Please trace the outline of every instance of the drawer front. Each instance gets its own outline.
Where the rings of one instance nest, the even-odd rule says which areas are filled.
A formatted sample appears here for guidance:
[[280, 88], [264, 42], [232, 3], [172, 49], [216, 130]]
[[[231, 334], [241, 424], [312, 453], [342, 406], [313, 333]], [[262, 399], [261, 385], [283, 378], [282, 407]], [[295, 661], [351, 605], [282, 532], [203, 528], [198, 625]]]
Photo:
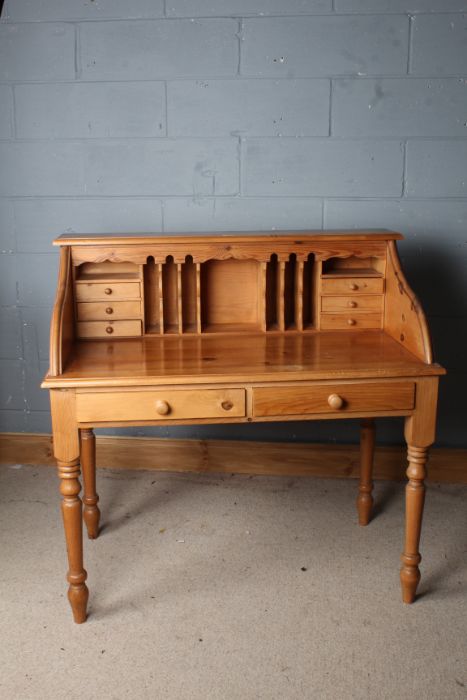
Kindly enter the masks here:
[[358, 314], [346, 313], [344, 314], [321, 314], [320, 321], [320, 327], [324, 330], [338, 330], [343, 329], [347, 330], [370, 329], [377, 329], [382, 327], [382, 318], [381, 313], [372, 313]]
[[363, 294], [382, 294], [384, 287], [384, 280], [381, 278], [352, 278], [330, 278], [321, 280], [321, 290], [322, 294], [342, 295], [351, 293], [356, 295]]
[[77, 304], [77, 314], [78, 320], [84, 321], [91, 320], [108, 320], [131, 319], [136, 319], [141, 317], [141, 302], [137, 300], [133, 301], [124, 301], [116, 302], [108, 300], [110, 302], [82, 302]]
[[99, 283], [91, 282], [77, 282], [75, 286], [77, 301], [111, 300], [118, 299], [141, 299], [140, 284], [137, 282]]
[[343, 312], [352, 313], [352, 311], [382, 311], [382, 304], [383, 296], [377, 295], [365, 295], [336, 296], [325, 296], [321, 297], [321, 310], [324, 312]]
[[412, 381], [395, 383], [353, 384], [301, 386], [256, 388], [253, 392], [253, 410], [254, 416], [275, 416], [317, 414], [339, 414], [355, 412], [397, 410], [413, 409], [414, 405], [415, 385]]
[[81, 338], [99, 338], [132, 337], [142, 335], [142, 324], [140, 320], [123, 320], [119, 321], [81, 321], [77, 323], [77, 335]]
[[77, 393], [76, 398], [77, 419], [81, 422], [106, 421], [116, 422], [130, 420], [135, 421], [182, 420], [208, 418], [236, 418], [245, 416], [246, 404], [244, 389], [214, 389], [212, 390], [171, 390], [88, 393]]

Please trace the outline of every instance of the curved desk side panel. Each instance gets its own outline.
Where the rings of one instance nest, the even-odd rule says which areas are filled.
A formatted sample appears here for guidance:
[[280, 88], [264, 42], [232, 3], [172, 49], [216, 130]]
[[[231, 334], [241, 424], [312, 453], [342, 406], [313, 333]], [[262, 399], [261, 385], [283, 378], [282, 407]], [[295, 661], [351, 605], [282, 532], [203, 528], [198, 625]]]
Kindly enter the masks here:
[[74, 316], [73, 289], [71, 267], [71, 249], [68, 245], [60, 249], [60, 257], [57, 290], [52, 314], [50, 332], [50, 355], [49, 376], [58, 376], [62, 374], [73, 349], [74, 337]]
[[388, 241], [384, 322], [383, 329], [392, 337], [418, 358], [428, 364], [432, 364], [433, 360], [431, 340], [427, 321], [419, 300], [409, 286], [402, 269], [395, 241]]

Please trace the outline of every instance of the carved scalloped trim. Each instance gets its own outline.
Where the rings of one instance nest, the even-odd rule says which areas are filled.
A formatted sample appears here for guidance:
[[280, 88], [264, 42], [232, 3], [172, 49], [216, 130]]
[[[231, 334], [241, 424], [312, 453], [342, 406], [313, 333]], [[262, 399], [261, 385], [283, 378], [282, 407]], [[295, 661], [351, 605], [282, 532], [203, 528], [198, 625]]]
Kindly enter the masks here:
[[145, 264], [149, 256], [154, 258], [155, 263], [165, 263], [168, 256], [172, 257], [175, 263], [184, 263], [187, 256], [191, 256], [194, 263], [203, 263], [211, 259], [223, 260], [232, 258], [239, 259], [251, 259], [260, 262], [268, 262], [273, 254], [277, 255], [278, 261], [287, 261], [291, 254], [295, 254], [298, 261], [306, 261], [309, 255], [313, 254], [318, 261], [323, 261], [333, 257], [343, 258], [354, 257], [360, 258], [375, 257], [385, 258], [386, 250], [386, 242], [369, 242], [340, 245], [334, 245], [327, 242], [315, 242], [305, 248], [297, 244], [293, 246], [293, 241], [286, 242], [268, 241], [268, 245], [243, 242], [239, 244], [231, 243], [194, 244], [190, 247], [174, 242], [173, 247], [155, 245], [151, 246], [113, 246], [102, 250], [98, 247], [91, 247], [81, 246], [73, 248], [72, 259], [73, 266], [77, 266], [85, 262], [133, 262], [137, 264]]

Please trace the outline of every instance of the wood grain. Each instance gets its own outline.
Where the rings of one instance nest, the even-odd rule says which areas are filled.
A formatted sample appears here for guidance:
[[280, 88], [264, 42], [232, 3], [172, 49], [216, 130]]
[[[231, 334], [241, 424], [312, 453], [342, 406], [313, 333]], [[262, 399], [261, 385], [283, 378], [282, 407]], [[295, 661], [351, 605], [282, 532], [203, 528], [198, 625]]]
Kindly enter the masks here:
[[[226, 419], [245, 415], [245, 391], [241, 389], [214, 389], [200, 390], [167, 389], [156, 391], [134, 391], [122, 392], [114, 391], [107, 393], [79, 393], [76, 398], [77, 422], [88, 423], [103, 421], [138, 421], [177, 420], [221, 417]], [[167, 410], [163, 412], [158, 410], [159, 405], [165, 406]]]
[[324, 330], [339, 330], [353, 331], [363, 329], [376, 329], [381, 328], [382, 322], [381, 313], [359, 313], [355, 314], [351, 308], [346, 313], [327, 313], [321, 315], [321, 328]]
[[80, 321], [76, 324], [77, 332], [77, 336], [81, 338], [98, 338], [121, 337], [134, 337], [142, 334], [142, 324], [141, 320], [109, 320], [100, 321]]
[[73, 294], [71, 268], [71, 252], [69, 247], [62, 247], [60, 253], [59, 274], [56, 295], [52, 314], [50, 330], [50, 356], [49, 375], [58, 376], [63, 372], [73, 348], [74, 336], [74, 319]]
[[384, 330], [420, 359], [428, 363], [432, 363], [433, 359], [430, 335], [427, 322], [419, 300], [410, 288], [401, 267], [396, 247], [393, 241], [388, 243], [388, 263], [386, 277], [386, 286], [384, 324]]
[[76, 291], [76, 297], [77, 301], [95, 301], [99, 300], [106, 301], [136, 299], [141, 299], [141, 291], [139, 282], [106, 282], [102, 283], [92, 282], [77, 282], [75, 287]]
[[79, 321], [102, 320], [117, 320], [141, 318], [141, 303], [138, 299], [133, 301], [119, 301], [85, 302], [77, 303], [77, 317]]
[[357, 333], [330, 331], [277, 334], [237, 334], [233, 340], [229, 335], [173, 336], [147, 336], [138, 340], [121, 340], [105, 342], [88, 340], [75, 343], [73, 355], [64, 373], [59, 377], [47, 376], [42, 385], [46, 388], [77, 386], [118, 386], [197, 383], [253, 382], [331, 379], [343, 379], [438, 375], [446, 373], [438, 364], [426, 365], [382, 331], [363, 330]]
[[343, 278], [323, 278], [321, 282], [321, 290], [322, 294], [342, 295], [349, 294], [359, 295], [362, 294], [382, 294], [384, 286], [384, 280], [380, 278], [348, 277]]
[[[410, 409], [414, 406], [415, 383], [411, 382], [401, 383], [372, 383], [364, 384], [358, 383], [314, 385], [305, 386], [301, 385], [286, 387], [277, 386], [266, 388], [253, 388], [253, 411], [255, 416], [279, 416], [295, 414], [299, 415], [317, 413], [348, 413], [365, 410], [372, 411], [388, 411]], [[336, 395], [342, 399], [342, 403], [334, 409], [330, 397]]]

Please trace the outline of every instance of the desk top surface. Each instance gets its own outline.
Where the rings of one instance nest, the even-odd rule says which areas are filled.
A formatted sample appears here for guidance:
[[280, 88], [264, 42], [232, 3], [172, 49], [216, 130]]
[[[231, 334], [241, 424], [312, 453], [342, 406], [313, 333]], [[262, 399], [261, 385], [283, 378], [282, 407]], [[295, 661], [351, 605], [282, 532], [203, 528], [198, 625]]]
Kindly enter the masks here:
[[213, 243], [225, 241], [229, 237], [235, 238], [239, 242], [248, 242], [263, 241], [269, 239], [289, 241], [295, 238], [301, 242], [322, 241], [376, 241], [399, 240], [405, 238], [401, 233], [384, 229], [372, 229], [364, 230], [300, 230], [235, 232], [237, 231], [215, 232], [207, 234], [188, 232], [181, 232], [169, 234], [156, 233], [150, 234], [146, 233], [94, 234], [63, 234], [54, 240], [54, 245], [84, 246], [89, 245], [133, 245], [138, 244], [149, 245], [153, 243], [170, 243], [176, 239], [178, 243], [191, 243], [195, 240], [199, 243], [206, 242]]
[[218, 335], [147, 337], [109, 342], [101, 341], [79, 341], [75, 343], [72, 354], [63, 374], [58, 377], [46, 377], [43, 386], [47, 388], [62, 387], [128, 386], [167, 384], [288, 381], [408, 377], [445, 374], [444, 369], [437, 364], [427, 364], [418, 359], [383, 331], [363, 331], [356, 333], [341, 331], [322, 332], [316, 333]]

